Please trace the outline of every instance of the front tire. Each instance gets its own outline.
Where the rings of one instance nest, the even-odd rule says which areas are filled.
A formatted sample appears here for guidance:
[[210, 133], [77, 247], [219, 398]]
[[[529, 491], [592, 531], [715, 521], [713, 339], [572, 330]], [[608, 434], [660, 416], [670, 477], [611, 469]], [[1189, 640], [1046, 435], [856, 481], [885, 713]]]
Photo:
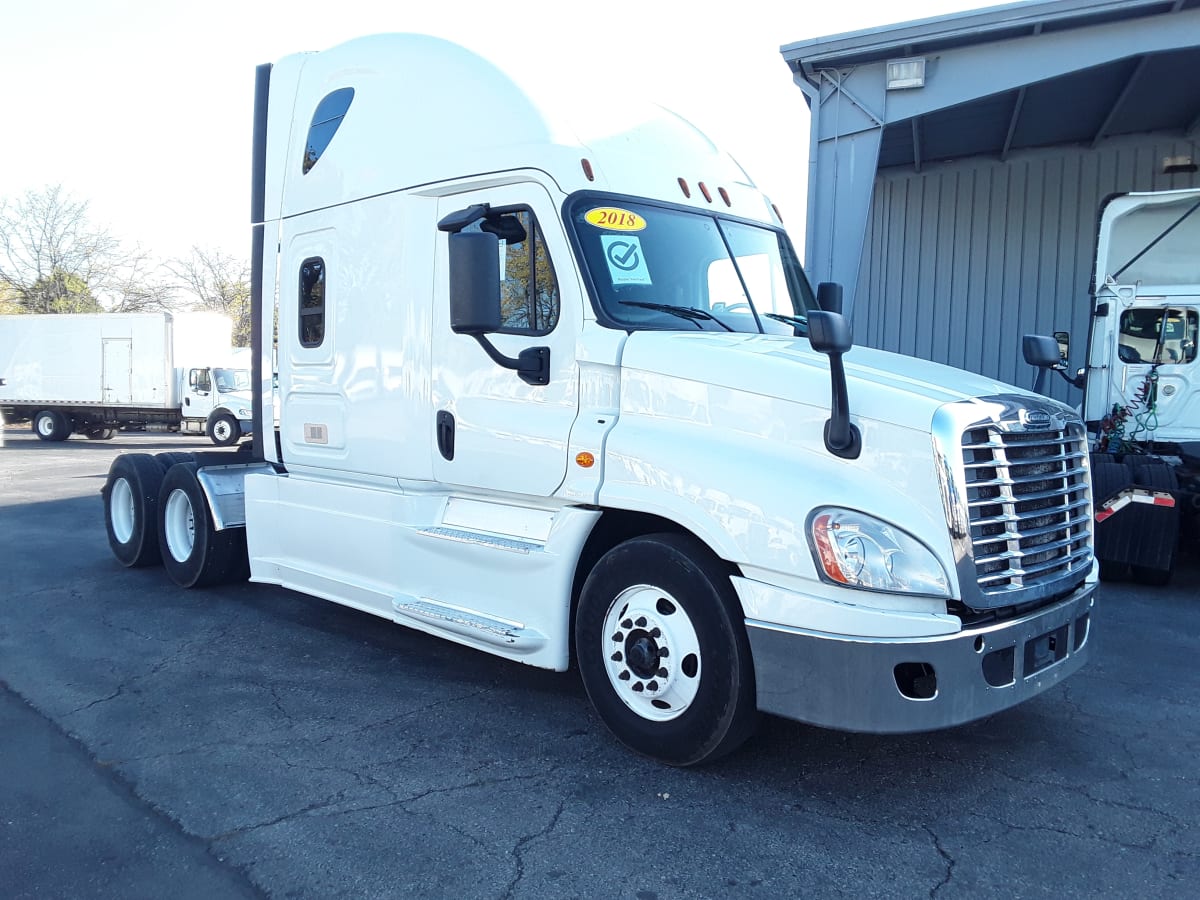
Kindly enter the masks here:
[[240, 528], [217, 531], [197, 476], [197, 466], [193, 463], [178, 463], [170, 468], [163, 477], [158, 500], [158, 538], [164, 566], [171, 579], [180, 586], [187, 588], [208, 586], [244, 577], [245, 530]]
[[32, 429], [39, 439], [44, 441], [57, 442], [66, 440], [71, 435], [71, 421], [61, 412], [53, 409], [40, 411], [33, 416]]
[[696, 539], [686, 535], [658, 534], [629, 539], [604, 555], [586, 580], [578, 606], [575, 634], [576, 654], [585, 688], [600, 717], [619, 740], [635, 751], [671, 765], [688, 766], [712, 761], [735, 750], [753, 733], [757, 720], [753, 666], [740, 606], [725, 567]]
[[241, 430], [238, 420], [228, 413], [220, 413], [209, 418], [207, 425], [207, 435], [216, 446], [228, 446], [237, 442], [241, 436]]
[[157, 506], [160, 486], [163, 479], [163, 470], [150, 454], [121, 454], [112, 462], [103, 491], [107, 534], [111, 550], [119, 562], [126, 567], [141, 567], [156, 564], [160, 561], [157, 525]]

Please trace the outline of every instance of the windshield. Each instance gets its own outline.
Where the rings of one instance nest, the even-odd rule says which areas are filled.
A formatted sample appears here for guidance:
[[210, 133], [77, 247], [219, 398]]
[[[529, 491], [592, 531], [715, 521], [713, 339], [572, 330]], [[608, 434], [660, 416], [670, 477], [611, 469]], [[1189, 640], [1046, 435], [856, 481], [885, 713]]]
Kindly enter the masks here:
[[1177, 201], [1137, 207], [1113, 221], [1108, 258], [1108, 271], [1104, 273], [1117, 282], [1125, 284], [1141, 283], [1156, 286], [1200, 284], [1200, 255], [1196, 249], [1200, 244], [1200, 201], [1194, 195]]
[[217, 390], [223, 392], [245, 391], [250, 389], [250, 372], [246, 369], [222, 368], [214, 368], [213, 372]]
[[701, 212], [588, 195], [574, 200], [570, 215], [602, 311], [612, 325], [630, 329], [706, 330], [795, 335], [805, 333], [805, 310], [817, 307], [808, 283], [785, 233]]

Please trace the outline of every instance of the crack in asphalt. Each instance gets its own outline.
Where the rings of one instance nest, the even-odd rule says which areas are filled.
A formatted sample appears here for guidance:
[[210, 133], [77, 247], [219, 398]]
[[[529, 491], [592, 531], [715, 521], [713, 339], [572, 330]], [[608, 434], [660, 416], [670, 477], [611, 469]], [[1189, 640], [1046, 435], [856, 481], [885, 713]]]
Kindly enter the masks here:
[[929, 895], [931, 899], [936, 898], [939, 892], [951, 882], [956, 864], [956, 861], [942, 845], [939, 835], [927, 825], [923, 828], [930, 836], [937, 852], [946, 865], [945, 874], [941, 881], [930, 890]]
[[549, 834], [557, 825], [564, 811], [566, 804], [566, 800], [560, 800], [548, 823], [537, 832], [521, 837], [514, 846], [511, 852], [514, 858], [516, 870], [512, 878], [501, 896], [505, 898], [512, 898], [517, 888], [525, 876], [525, 868], [524, 851], [525, 847], [534, 841]]

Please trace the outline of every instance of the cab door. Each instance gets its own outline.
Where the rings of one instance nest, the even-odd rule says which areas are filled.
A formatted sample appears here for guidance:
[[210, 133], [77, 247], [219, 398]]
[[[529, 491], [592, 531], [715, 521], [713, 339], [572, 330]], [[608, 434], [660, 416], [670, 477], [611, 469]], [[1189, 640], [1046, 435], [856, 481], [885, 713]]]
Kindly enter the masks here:
[[569, 435], [579, 409], [576, 343], [581, 326], [583, 296], [570, 250], [556, 209], [547, 190], [534, 181], [445, 196], [439, 199], [438, 218], [477, 204], [488, 204], [490, 223], [481, 220], [470, 227], [489, 230], [498, 224], [502, 326], [488, 338], [500, 353], [513, 359], [528, 348], [543, 347], [550, 349], [550, 375], [546, 385], [529, 385], [516, 372], [496, 364], [472, 336], [455, 334], [450, 328], [448, 236], [439, 232], [435, 256], [432, 410], [428, 427], [434, 431], [433, 469], [437, 482], [480, 490], [539, 496], [553, 495], [565, 478]]
[[207, 368], [190, 368], [185, 370], [185, 378], [183, 388], [183, 414], [190, 418], [206, 418], [211, 413], [215, 406], [215, 387], [212, 382], [211, 370]]

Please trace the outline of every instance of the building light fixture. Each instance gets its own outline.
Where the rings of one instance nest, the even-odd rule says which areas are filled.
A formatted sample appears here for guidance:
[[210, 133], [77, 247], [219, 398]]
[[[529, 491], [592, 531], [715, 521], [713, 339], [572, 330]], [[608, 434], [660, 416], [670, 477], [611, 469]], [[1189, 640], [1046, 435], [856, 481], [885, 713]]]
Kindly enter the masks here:
[[924, 86], [926, 61], [925, 57], [913, 57], [886, 61], [886, 90], [893, 90], [919, 88]]

